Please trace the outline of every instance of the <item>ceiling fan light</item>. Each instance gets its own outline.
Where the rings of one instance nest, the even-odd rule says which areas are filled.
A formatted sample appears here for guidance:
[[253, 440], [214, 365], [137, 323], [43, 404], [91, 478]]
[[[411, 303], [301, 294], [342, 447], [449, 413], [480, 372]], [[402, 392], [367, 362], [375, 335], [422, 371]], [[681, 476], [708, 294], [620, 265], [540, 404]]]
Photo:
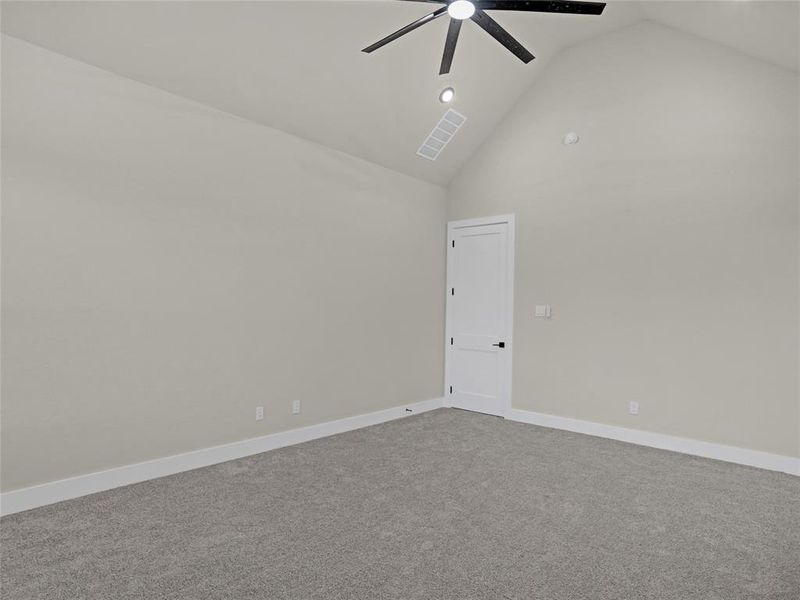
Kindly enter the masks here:
[[448, 5], [447, 11], [450, 16], [455, 19], [462, 20], [470, 18], [475, 12], [475, 7], [473, 3], [468, 0], [455, 0]]

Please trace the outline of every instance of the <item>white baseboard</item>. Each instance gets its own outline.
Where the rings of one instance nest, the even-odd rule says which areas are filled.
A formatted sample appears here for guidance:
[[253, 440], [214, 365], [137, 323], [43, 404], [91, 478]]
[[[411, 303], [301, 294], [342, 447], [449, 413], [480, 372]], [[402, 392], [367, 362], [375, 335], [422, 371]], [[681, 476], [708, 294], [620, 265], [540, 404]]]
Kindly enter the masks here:
[[[446, 404], [442, 397], [403, 406], [217, 446], [47, 483], [0, 494], [0, 515], [6, 515], [118, 487], [224, 462], [405, 417], [439, 408]], [[800, 459], [758, 451], [620, 427], [512, 408], [505, 417], [510, 420], [579, 433], [776, 471], [800, 476]]]
[[511, 409], [505, 417], [512, 420], [557, 429], [564, 430], [692, 455], [708, 458], [800, 476], [800, 458], [796, 458], [719, 444], [632, 429], [518, 409]]
[[236, 459], [283, 447], [361, 428], [440, 408], [443, 404], [442, 397], [296, 429], [166, 457], [47, 483], [0, 494], [0, 515], [6, 515], [106, 490]]

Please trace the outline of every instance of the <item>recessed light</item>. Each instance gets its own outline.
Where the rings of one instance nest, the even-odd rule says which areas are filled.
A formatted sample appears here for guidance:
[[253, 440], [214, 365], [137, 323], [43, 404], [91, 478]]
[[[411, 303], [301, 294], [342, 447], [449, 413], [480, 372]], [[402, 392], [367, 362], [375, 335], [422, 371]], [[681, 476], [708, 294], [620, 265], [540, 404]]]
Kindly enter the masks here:
[[440, 94], [439, 98], [440, 102], [444, 103], [448, 103], [452, 101], [454, 97], [454, 90], [451, 86], [443, 90]]
[[475, 12], [475, 7], [473, 3], [468, 0], [455, 0], [449, 4], [447, 10], [450, 16], [455, 19], [462, 20], [470, 18]]

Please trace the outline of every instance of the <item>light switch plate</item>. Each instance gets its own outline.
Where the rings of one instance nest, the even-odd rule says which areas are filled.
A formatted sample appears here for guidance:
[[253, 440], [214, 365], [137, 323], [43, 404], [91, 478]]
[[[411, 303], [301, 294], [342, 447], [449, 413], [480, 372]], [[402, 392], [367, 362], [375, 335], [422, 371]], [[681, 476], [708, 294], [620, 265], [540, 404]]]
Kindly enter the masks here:
[[535, 305], [535, 317], [542, 318], [550, 318], [551, 312], [550, 305]]

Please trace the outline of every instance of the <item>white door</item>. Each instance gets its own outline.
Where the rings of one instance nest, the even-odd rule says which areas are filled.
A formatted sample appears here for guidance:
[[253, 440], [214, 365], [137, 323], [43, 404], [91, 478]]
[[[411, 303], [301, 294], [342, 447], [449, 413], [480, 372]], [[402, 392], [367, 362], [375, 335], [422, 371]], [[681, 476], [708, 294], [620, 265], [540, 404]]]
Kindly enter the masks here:
[[508, 216], [452, 222], [448, 224], [446, 375], [445, 397], [447, 405], [503, 417], [510, 407], [511, 377], [511, 345], [513, 286], [513, 216]]

